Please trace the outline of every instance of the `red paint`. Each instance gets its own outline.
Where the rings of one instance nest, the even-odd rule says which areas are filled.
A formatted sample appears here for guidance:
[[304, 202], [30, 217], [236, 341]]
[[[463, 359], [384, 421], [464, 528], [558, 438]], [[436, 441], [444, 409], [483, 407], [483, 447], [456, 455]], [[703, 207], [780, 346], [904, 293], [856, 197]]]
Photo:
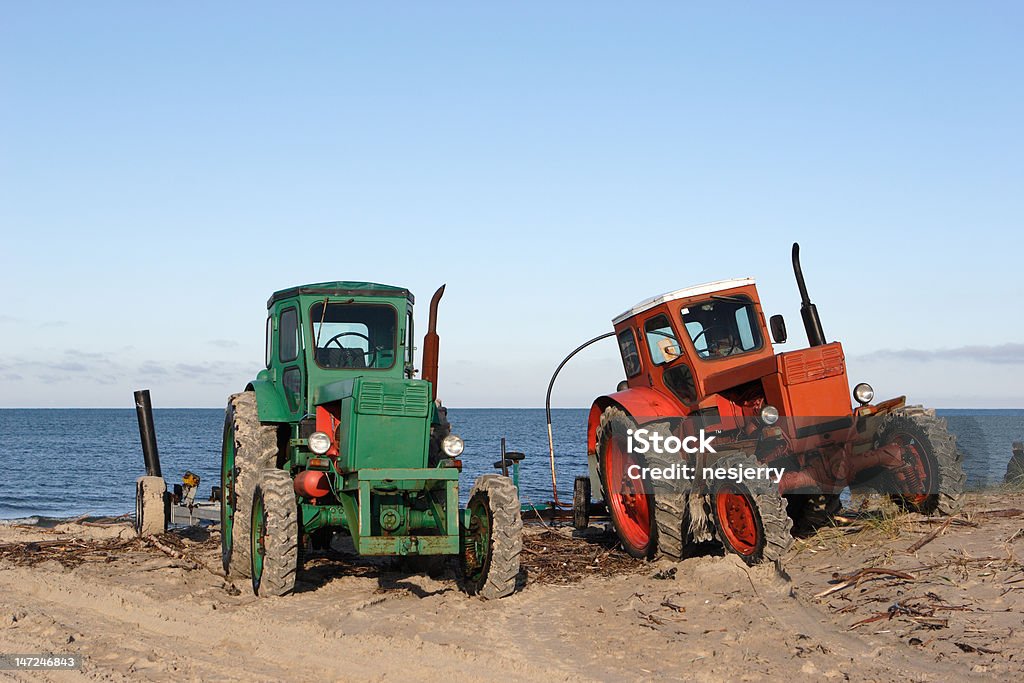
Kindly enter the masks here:
[[752, 504], [749, 498], [734, 485], [730, 483], [722, 486], [717, 495], [715, 501], [717, 517], [722, 528], [723, 533], [732, 548], [741, 555], [748, 556], [756, 551], [760, 541], [756, 519]]
[[642, 479], [631, 479], [628, 475], [629, 467], [637, 463], [619, 438], [612, 438], [605, 450], [607, 484], [612, 490], [608, 492], [609, 505], [621, 532], [629, 544], [641, 551], [650, 545], [651, 537], [649, 497], [644, 490]]
[[299, 473], [294, 479], [293, 484], [295, 491], [306, 498], [315, 499], [324, 497], [331, 493], [326, 473], [321, 471], [308, 470]]
[[316, 422], [315, 427], [316, 431], [324, 432], [330, 437], [331, 445], [325, 455], [335, 458], [338, 456], [337, 431], [340, 421], [340, 402], [323, 405], [316, 406]]

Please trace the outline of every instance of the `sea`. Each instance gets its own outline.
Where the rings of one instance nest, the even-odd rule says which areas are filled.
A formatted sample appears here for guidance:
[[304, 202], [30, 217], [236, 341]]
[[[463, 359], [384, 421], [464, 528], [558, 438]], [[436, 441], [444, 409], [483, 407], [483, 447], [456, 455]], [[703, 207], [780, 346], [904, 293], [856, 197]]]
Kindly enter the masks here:
[[[33, 522], [80, 516], [115, 516], [134, 512], [134, 481], [145, 472], [135, 409], [0, 409], [0, 519]], [[464, 503], [473, 480], [481, 474], [495, 471], [493, 464], [500, 459], [501, 438], [505, 439], [507, 449], [525, 453], [520, 475], [520, 494], [523, 502], [541, 504], [553, 499], [545, 411], [541, 409], [448, 409], [453, 430], [465, 440], [463, 481], [460, 492]], [[224, 414], [222, 409], [154, 409], [154, 419], [163, 475], [169, 486], [179, 482], [187, 470], [200, 476], [199, 498], [209, 498], [211, 485], [219, 485], [219, 463]], [[1001, 483], [1014, 441], [1024, 441], [1024, 409], [939, 410], [964, 453], [969, 487], [977, 489]], [[574, 477], [586, 473], [586, 409], [552, 409], [552, 422], [559, 499], [570, 502]]]

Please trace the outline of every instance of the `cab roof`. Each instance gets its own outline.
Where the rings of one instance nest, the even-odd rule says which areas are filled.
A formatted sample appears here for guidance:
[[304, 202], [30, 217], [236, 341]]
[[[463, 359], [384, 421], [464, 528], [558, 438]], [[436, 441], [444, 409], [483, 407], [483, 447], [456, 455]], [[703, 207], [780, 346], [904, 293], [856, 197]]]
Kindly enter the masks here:
[[684, 288], [643, 300], [613, 319], [613, 325], [617, 325], [622, 321], [662, 304], [670, 301], [722, 291], [738, 287], [755, 284], [754, 278], [747, 277], [724, 280]]
[[267, 307], [271, 308], [276, 301], [301, 295], [336, 296], [373, 296], [404, 297], [408, 299], [409, 303], [414, 303], [414, 296], [408, 289], [399, 287], [370, 282], [342, 281], [333, 281], [302, 285], [277, 291], [271, 296], [267, 303]]

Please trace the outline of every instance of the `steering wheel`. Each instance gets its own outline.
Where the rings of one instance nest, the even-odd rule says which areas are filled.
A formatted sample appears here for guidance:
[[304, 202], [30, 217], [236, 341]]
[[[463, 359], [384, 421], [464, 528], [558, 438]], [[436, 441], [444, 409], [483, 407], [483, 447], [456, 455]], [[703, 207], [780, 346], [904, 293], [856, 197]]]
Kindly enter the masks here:
[[[691, 340], [695, 347], [698, 340], [699, 339], [706, 334], [709, 330], [714, 329], [720, 328], [723, 326], [715, 324], [705, 327], [695, 336]], [[706, 352], [710, 354], [710, 348], [709, 346]], [[706, 346], [708, 346], [706, 339], [705, 341]]]
[[362, 352], [364, 356], [370, 356], [365, 362], [367, 367], [372, 367], [376, 359], [378, 349], [373, 346], [369, 337], [360, 333], [352, 331], [347, 331], [334, 335], [321, 347], [326, 349], [332, 342], [337, 344], [338, 348], [358, 351], [358, 349], [348, 349], [341, 344], [339, 338], [350, 335], [358, 337], [366, 341], [369, 350]]
[[[720, 324], [714, 324], [703, 328], [696, 336], [692, 337], [692, 341], [695, 347], [698, 339], [703, 336], [711, 329], [722, 329], [725, 327]], [[704, 352], [705, 357], [712, 355], [711, 345], [705, 339], [706, 348]], [[725, 354], [715, 354], [718, 355], [729, 355], [737, 346], [735, 339], [728, 349], [727, 349]]]

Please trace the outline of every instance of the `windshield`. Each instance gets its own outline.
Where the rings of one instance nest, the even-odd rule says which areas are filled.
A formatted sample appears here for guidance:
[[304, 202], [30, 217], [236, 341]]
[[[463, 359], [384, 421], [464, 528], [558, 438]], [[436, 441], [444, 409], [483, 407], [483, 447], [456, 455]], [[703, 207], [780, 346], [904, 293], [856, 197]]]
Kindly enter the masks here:
[[759, 349], [762, 344], [755, 310], [750, 300], [745, 297], [732, 296], [719, 298], [682, 308], [681, 313], [686, 330], [700, 358], [712, 359], [736, 355]]
[[314, 360], [320, 367], [330, 369], [391, 369], [395, 361], [397, 315], [393, 306], [343, 303], [328, 303], [325, 311], [323, 301], [311, 306], [310, 313], [315, 347]]

